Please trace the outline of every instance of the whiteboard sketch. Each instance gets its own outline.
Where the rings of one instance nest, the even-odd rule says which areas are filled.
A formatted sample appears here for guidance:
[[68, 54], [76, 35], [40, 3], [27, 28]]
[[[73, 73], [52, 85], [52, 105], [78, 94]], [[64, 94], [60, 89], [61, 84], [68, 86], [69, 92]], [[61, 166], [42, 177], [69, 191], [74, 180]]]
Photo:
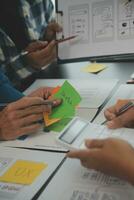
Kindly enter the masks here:
[[92, 24], [93, 36], [93, 40], [94, 42], [98, 42], [112, 40], [114, 39], [114, 8], [113, 1], [105, 0], [106, 1], [94, 2], [93, 1], [92, 8], [92, 17], [93, 21]]
[[125, 39], [134, 38], [134, 1], [132, 1], [126, 4], [125, 1], [121, 0], [117, 1], [119, 2], [118, 9], [119, 7], [118, 11], [119, 9], [118, 16], [118, 35], [119, 39]]
[[68, 13], [69, 15], [69, 32], [70, 36], [75, 35], [77, 35], [79, 38], [80, 39], [79, 42], [83, 43], [84, 41], [84, 43], [89, 41], [89, 6], [88, 4], [84, 4], [82, 5], [78, 5], [70, 6], [69, 9]]

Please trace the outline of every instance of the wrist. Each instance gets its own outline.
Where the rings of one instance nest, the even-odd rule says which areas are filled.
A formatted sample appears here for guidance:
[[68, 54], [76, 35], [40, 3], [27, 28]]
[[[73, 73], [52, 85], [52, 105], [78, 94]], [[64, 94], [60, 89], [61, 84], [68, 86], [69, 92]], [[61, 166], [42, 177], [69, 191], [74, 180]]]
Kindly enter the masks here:
[[132, 164], [130, 164], [128, 172], [128, 177], [127, 181], [133, 185], [134, 185], [134, 160]]
[[128, 160], [127, 159], [128, 163], [127, 161], [124, 167], [124, 177], [123, 178], [127, 181], [133, 185], [134, 185], [134, 150], [133, 152], [133, 157], [130, 158], [130, 161]]

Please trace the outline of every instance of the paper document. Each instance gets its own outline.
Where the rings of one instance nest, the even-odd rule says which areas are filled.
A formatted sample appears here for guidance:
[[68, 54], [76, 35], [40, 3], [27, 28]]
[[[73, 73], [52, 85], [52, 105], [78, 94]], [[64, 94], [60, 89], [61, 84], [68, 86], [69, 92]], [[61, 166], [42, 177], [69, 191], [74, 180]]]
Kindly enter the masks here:
[[39, 200], [52, 200], [50, 199], [58, 200], [62, 199], [67, 200], [133, 200], [134, 198], [134, 188], [126, 182], [114, 177], [104, 175], [104, 174], [97, 172], [93, 170], [89, 170], [81, 166], [79, 161], [75, 160], [67, 159], [62, 166], [56, 175], [38, 199]]
[[65, 155], [61, 153], [54, 153], [30, 150], [0, 147], [0, 199], [3, 200], [31, 200], [34, 196], [46, 182], [50, 176], [56, 169], [62, 161], [63, 160]]
[[134, 16], [134, 1], [128, 1], [128, 4], [125, 4], [125, 0], [102, 0], [104, 1], [96, 0], [57, 0], [56, 11], [62, 18], [58, 21], [62, 21], [62, 28], [63, 26], [62, 37], [65, 38], [71, 36], [77, 36], [75, 39], [58, 44], [58, 56], [60, 60], [67, 61], [71, 59], [76, 59], [85, 58], [87, 61], [87, 58], [105, 56], [129, 54], [133, 55], [134, 51]]

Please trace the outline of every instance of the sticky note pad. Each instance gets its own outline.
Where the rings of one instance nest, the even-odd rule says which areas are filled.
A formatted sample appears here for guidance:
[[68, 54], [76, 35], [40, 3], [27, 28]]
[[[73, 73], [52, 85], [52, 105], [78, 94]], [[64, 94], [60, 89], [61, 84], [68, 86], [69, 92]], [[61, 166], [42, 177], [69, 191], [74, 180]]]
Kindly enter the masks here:
[[87, 72], [93, 73], [97, 73], [105, 69], [107, 67], [103, 64], [95, 63], [91, 63], [91, 64], [82, 70], [82, 71]]
[[5, 182], [11, 183], [22, 184], [27, 185], [32, 184], [36, 177], [38, 177], [42, 170], [44, 170], [48, 165], [44, 163], [35, 162], [31, 161], [19, 160], [17, 160], [5, 173], [4, 175], [0, 177], [0, 181]]
[[61, 88], [60, 89], [55, 95], [54, 93], [54, 98], [62, 99], [62, 104], [53, 109], [51, 116], [51, 118], [61, 118], [61, 119], [66, 117], [70, 117], [71, 114], [71, 117], [73, 112], [74, 114], [74, 111], [77, 105], [80, 103], [81, 99], [80, 95], [79, 94], [74, 88], [68, 81], [65, 81]]
[[61, 118], [51, 118], [53, 119], [49, 118], [49, 114], [48, 113], [44, 113], [44, 117], [45, 125], [46, 127], [51, 125], [61, 120], [59, 119]]
[[[60, 89], [60, 86], [55, 87], [52, 91], [51, 94], [52, 95], [53, 95], [57, 93]], [[50, 95], [50, 97], [51, 97], [51, 96]]]
[[48, 130], [56, 132], [61, 132], [65, 127], [72, 119], [73, 118], [63, 118], [63, 119], [56, 123], [51, 125], [51, 126], [48, 127]]

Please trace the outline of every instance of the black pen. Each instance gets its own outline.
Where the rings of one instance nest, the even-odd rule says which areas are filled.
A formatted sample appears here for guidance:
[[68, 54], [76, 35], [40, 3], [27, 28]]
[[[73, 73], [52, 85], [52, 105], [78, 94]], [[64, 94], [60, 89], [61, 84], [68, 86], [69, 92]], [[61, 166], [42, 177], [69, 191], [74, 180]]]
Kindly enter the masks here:
[[[134, 107], [134, 101], [131, 101], [129, 102], [120, 108], [117, 114], [116, 113], [117, 118], [119, 116], [131, 108]], [[109, 121], [110, 120], [106, 120], [100, 125], [103, 125]]]

